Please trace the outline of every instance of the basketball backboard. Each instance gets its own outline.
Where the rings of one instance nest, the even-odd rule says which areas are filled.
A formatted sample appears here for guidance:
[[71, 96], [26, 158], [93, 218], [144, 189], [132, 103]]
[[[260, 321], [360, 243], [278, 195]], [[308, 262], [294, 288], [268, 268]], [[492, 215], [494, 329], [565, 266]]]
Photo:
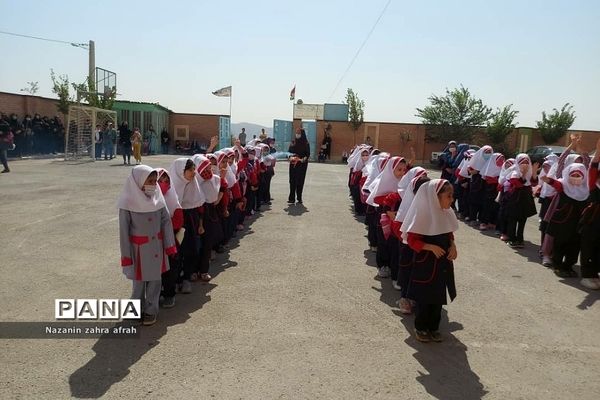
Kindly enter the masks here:
[[101, 95], [108, 95], [113, 90], [116, 94], [117, 86], [117, 77], [116, 73], [96, 66], [96, 73], [95, 71], [96, 79], [96, 91]]

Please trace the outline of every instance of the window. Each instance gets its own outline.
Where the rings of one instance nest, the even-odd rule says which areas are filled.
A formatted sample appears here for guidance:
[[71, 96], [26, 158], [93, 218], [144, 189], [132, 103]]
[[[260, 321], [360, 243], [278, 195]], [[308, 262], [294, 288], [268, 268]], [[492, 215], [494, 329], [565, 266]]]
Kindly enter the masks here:
[[150, 125], [152, 125], [152, 112], [144, 112], [143, 117], [143, 132], [148, 132], [149, 130]]
[[141, 127], [141, 112], [139, 111], [133, 111], [132, 114], [132, 124], [130, 125], [130, 129], [139, 128]]
[[126, 121], [127, 121], [129, 125], [130, 121], [129, 118], [130, 120], [129, 110], [121, 110], [120, 113], [119, 119], [119, 123]]
[[185, 140], [185, 141], [189, 140], [189, 126], [187, 125], [175, 125], [174, 127], [175, 133], [174, 131], [174, 136], [175, 140]]

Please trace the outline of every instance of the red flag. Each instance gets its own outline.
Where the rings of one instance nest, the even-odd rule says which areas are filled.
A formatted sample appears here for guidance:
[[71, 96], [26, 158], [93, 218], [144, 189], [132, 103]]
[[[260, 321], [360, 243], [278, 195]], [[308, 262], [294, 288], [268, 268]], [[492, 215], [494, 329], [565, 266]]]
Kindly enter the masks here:
[[294, 100], [295, 98], [296, 85], [294, 85], [294, 86], [290, 93], [290, 100]]

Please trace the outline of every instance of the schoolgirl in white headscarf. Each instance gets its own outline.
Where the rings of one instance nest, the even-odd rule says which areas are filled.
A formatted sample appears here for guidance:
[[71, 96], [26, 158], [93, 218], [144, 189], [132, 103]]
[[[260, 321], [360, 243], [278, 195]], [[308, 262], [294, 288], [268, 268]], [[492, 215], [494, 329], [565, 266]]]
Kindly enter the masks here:
[[527, 154], [522, 153], [517, 155], [514, 165], [508, 169], [507, 176], [509, 186], [507, 194], [507, 220], [508, 244], [513, 248], [520, 248], [524, 247], [524, 230], [527, 219], [536, 214], [537, 210], [533, 198], [532, 186], [537, 185], [537, 171], [532, 164], [530, 159]]
[[191, 281], [196, 280], [197, 276], [198, 244], [200, 240], [200, 236], [204, 233], [202, 218], [200, 211], [206, 200], [205, 196], [201, 191], [196, 176], [197, 166], [192, 159], [184, 157], [174, 160], [169, 169], [169, 176], [171, 179], [171, 190], [175, 190], [178, 199], [183, 211], [183, 226], [185, 233], [180, 243], [180, 264], [182, 272], [181, 276], [178, 274], [176, 278], [176, 288], [182, 293], [192, 293], [192, 288]]
[[370, 155], [368, 161], [362, 171], [363, 175], [366, 179], [362, 186], [361, 191], [368, 191], [368, 189], [372, 183], [382, 171], [385, 166], [385, 164], [390, 157], [390, 154], [386, 152], [375, 154]]
[[510, 184], [507, 178], [511, 168], [515, 163], [515, 158], [509, 158], [504, 161], [498, 179], [498, 187], [499, 193], [496, 199], [499, 205], [497, 229], [501, 234], [499, 238], [503, 241], [508, 241], [508, 222], [507, 207], [509, 206], [508, 201], [508, 192], [510, 188]]
[[553, 238], [552, 257], [552, 262], [556, 275], [560, 277], [572, 277], [577, 275], [572, 268], [578, 259], [581, 239], [578, 231], [581, 214], [586, 206], [590, 191], [587, 180], [587, 168], [582, 163], [572, 163], [564, 169], [561, 178], [556, 180], [547, 176], [543, 178], [545, 182], [553, 186], [559, 195], [556, 209], [549, 218], [546, 233]]
[[[168, 171], [163, 168], [158, 168], [158, 185], [165, 199], [166, 204], [171, 220], [178, 250], [180, 253], [181, 244], [185, 235], [184, 220], [184, 214], [175, 190], [172, 186], [170, 177]], [[160, 295], [164, 297], [163, 308], [172, 308], [175, 304], [176, 285], [181, 272], [181, 264], [178, 257], [173, 256], [169, 256], [169, 261], [170, 269], [161, 275], [162, 287], [162, 291]]]
[[191, 158], [196, 166], [196, 173], [197, 171], [196, 179], [201, 192], [204, 196], [206, 202], [211, 204], [217, 202], [219, 198], [219, 193], [221, 184], [219, 176], [214, 174], [212, 170], [212, 163], [205, 155], [197, 154]]
[[457, 256], [453, 233], [458, 229], [458, 222], [454, 212], [451, 208], [453, 200], [453, 188], [449, 181], [441, 179], [435, 179], [423, 184], [418, 190], [414, 200], [404, 220], [402, 237], [415, 252], [415, 263], [411, 273], [408, 292], [408, 297], [417, 301], [417, 312], [415, 318], [415, 335], [417, 340], [425, 342], [442, 340], [439, 330], [442, 305], [447, 304], [446, 291], [452, 301], [456, 297], [456, 290], [453, 269], [453, 261]]
[[127, 179], [117, 203], [119, 211], [120, 243], [122, 272], [133, 282], [132, 298], [142, 301], [144, 313], [143, 320], [144, 325], [151, 325], [156, 322], [161, 286], [161, 274], [169, 270], [168, 256], [177, 253], [172, 225], [163, 195], [157, 185], [158, 172], [150, 167], [142, 164], [133, 168]]
[[406, 163], [403, 157], [395, 156], [388, 160], [383, 170], [368, 187], [370, 193], [367, 199], [367, 204], [377, 207], [377, 203], [375, 201], [376, 198], [393, 192], [397, 192], [398, 184], [404, 173], [401, 167], [402, 162]]
[[455, 188], [455, 195], [458, 205], [460, 216], [467, 221], [469, 220], [469, 203], [468, 199], [470, 178], [469, 169], [469, 162], [475, 152], [473, 149], [468, 149], [463, 154], [463, 158], [462, 160], [456, 169], [457, 177]]

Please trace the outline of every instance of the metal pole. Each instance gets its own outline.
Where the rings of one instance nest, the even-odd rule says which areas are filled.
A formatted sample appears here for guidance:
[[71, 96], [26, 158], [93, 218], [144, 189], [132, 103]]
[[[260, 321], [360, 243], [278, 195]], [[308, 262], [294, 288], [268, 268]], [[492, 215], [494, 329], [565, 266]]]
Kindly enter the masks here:
[[89, 64], [88, 83], [88, 87], [90, 87], [90, 83], [94, 85], [94, 89], [97, 93], [99, 88], [95, 87], [96, 83], [95, 70], [95, 42], [91, 40], [89, 42]]

